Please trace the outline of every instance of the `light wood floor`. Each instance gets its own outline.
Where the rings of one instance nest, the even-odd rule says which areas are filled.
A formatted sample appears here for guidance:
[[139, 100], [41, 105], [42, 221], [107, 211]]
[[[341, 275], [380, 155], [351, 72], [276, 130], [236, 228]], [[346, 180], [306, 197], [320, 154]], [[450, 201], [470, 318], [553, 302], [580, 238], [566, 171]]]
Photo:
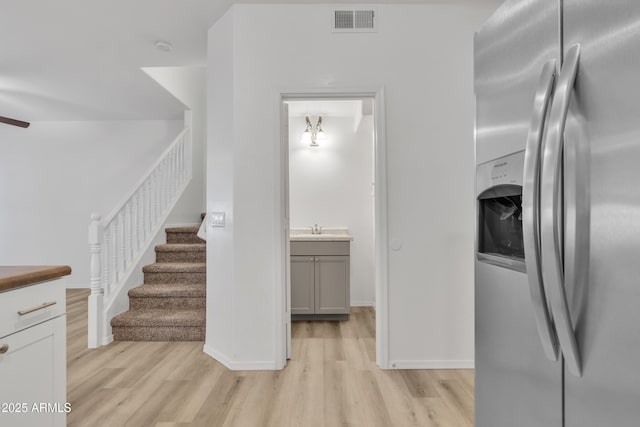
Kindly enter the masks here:
[[473, 427], [473, 370], [380, 370], [375, 366], [374, 311], [366, 308], [355, 308], [348, 322], [295, 322], [292, 333], [293, 357], [283, 371], [230, 371], [202, 352], [202, 343], [150, 343], [116, 342], [96, 350], [87, 350], [87, 330], [86, 290], [67, 290], [68, 352], [68, 400], [73, 407], [68, 419], [68, 426], [144, 427], [215, 426], [260, 427], [265, 426], [290, 427], [325, 426], [401, 427], [406, 426], [435, 427]]

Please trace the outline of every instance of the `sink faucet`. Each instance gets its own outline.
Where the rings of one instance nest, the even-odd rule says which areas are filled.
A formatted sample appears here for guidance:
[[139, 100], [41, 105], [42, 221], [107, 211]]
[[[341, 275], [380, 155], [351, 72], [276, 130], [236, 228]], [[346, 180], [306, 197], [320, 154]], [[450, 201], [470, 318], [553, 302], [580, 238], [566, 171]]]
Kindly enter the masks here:
[[312, 228], [311, 226], [311, 231], [313, 235], [317, 235], [321, 234], [322, 227], [318, 227], [318, 226], [317, 222]]

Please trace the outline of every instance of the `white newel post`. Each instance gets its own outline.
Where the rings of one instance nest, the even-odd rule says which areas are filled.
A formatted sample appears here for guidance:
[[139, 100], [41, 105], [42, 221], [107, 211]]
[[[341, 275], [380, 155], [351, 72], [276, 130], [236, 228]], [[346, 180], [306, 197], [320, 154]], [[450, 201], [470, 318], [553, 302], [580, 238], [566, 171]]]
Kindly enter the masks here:
[[101, 251], [101, 246], [103, 238], [103, 228], [100, 222], [101, 216], [95, 212], [91, 216], [91, 221], [89, 229], [89, 241], [91, 257], [90, 270], [90, 280], [91, 292], [88, 303], [88, 348], [96, 348], [102, 345], [103, 323], [103, 308], [104, 290], [102, 282]]

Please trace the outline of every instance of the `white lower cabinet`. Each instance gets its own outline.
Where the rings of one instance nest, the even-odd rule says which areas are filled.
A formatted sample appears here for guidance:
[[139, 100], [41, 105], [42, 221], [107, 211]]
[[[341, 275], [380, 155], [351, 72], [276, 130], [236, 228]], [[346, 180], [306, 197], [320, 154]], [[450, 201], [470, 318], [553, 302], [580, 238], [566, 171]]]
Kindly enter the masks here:
[[[66, 414], [70, 409], [66, 404], [66, 320], [63, 284], [52, 284], [48, 283], [22, 288], [0, 294], [0, 309], [5, 313], [12, 313], [16, 321], [3, 325], [15, 328], [14, 332], [0, 338], [0, 426], [15, 427], [62, 427], [66, 425]], [[47, 293], [51, 294], [51, 286], [60, 286], [54, 300], [42, 301], [38, 291], [46, 289]], [[17, 299], [26, 302], [24, 306], [9, 305], [9, 301], [14, 304]], [[55, 305], [37, 309], [55, 301]], [[38, 309], [25, 314], [24, 310]], [[25, 323], [30, 325], [21, 329]]]

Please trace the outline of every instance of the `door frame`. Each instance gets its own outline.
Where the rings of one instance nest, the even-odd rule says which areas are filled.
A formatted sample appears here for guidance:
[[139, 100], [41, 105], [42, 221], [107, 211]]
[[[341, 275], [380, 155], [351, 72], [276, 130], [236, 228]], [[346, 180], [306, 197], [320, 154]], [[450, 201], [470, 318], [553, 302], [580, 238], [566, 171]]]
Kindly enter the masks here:
[[388, 280], [388, 227], [386, 118], [384, 88], [347, 89], [321, 88], [319, 89], [297, 89], [277, 90], [277, 109], [279, 118], [276, 122], [278, 143], [275, 176], [277, 184], [275, 230], [276, 232], [274, 254], [276, 264], [276, 282], [282, 286], [276, 286], [275, 305], [276, 326], [275, 331], [275, 360], [280, 369], [285, 367], [287, 359], [287, 342], [290, 338], [290, 302], [289, 263], [287, 256], [290, 243], [288, 232], [288, 162], [289, 150], [288, 131], [284, 123], [289, 117], [283, 117], [283, 102], [291, 100], [335, 100], [372, 99], [374, 103], [374, 171], [375, 187], [374, 192], [375, 206], [374, 210], [375, 232], [374, 240], [375, 250], [375, 276], [376, 364], [383, 369], [389, 369], [389, 322], [388, 311], [389, 303]]

